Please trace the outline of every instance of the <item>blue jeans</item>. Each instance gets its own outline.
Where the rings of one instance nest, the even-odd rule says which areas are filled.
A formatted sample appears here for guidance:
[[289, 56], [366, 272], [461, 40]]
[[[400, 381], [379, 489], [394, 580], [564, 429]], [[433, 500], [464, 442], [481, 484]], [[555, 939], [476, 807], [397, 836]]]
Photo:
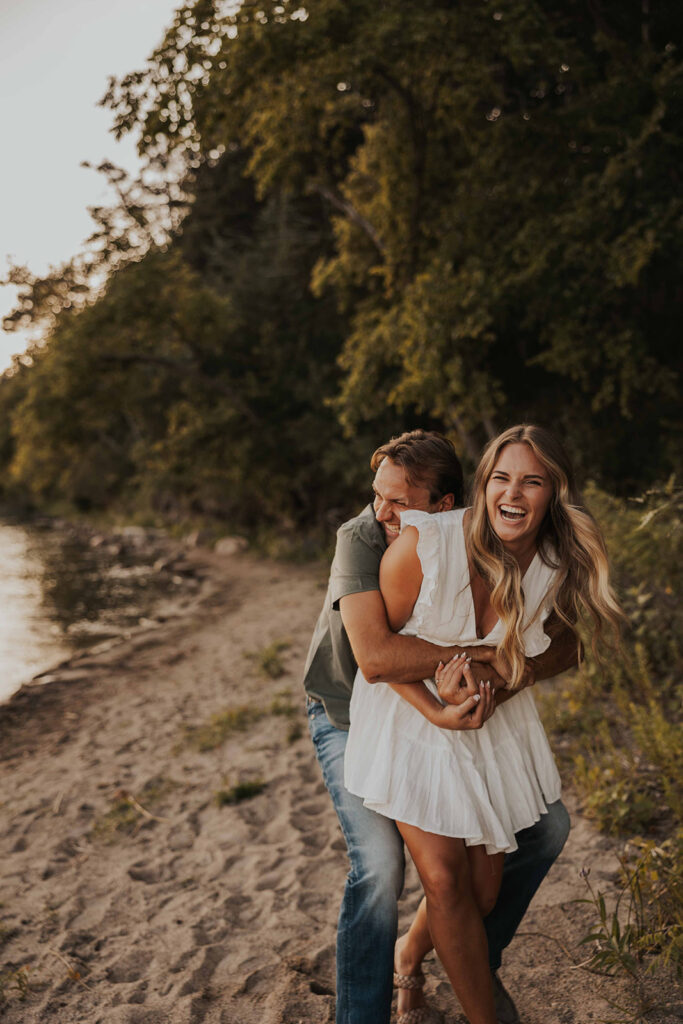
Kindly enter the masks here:
[[[309, 729], [326, 786], [333, 801], [346, 843], [350, 866], [339, 915], [337, 937], [337, 981], [336, 1024], [389, 1024], [391, 1011], [393, 956], [398, 920], [398, 900], [403, 887], [404, 855], [402, 839], [393, 821], [366, 808], [361, 799], [348, 793], [344, 786], [344, 754], [348, 734], [331, 723], [321, 703], [310, 703], [307, 709]], [[550, 806], [538, 823], [516, 835], [520, 848], [505, 859], [501, 891], [495, 908], [485, 920], [491, 968], [497, 970], [501, 962], [502, 951], [510, 942], [540, 884], [563, 847], [569, 832], [569, 815], [559, 800]]]

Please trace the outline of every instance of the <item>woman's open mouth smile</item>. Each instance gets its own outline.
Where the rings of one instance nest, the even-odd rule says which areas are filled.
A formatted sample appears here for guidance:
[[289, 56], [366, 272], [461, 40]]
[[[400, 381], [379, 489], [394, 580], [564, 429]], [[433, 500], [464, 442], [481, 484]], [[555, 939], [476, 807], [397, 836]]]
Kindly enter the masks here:
[[502, 504], [498, 506], [498, 510], [502, 518], [507, 522], [519, 522], [523, 521], [527, 514], [526, 510], [516, 505]]

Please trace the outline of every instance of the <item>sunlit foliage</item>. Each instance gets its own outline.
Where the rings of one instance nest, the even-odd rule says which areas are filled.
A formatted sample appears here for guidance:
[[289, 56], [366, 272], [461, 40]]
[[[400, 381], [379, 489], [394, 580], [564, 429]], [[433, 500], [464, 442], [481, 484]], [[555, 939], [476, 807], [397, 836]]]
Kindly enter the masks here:
[[163, 512], [216, 514], [240, 525], [321, 523], [326, 509], [356, 506], [365, 453], [399, 426], [421, 422], [450, 432], [470, 465], [487, 437], [514, 420], [536, 420], [562, 431], [582, 472], [625, 494], [668, 475], [676, 464], [681, 240], [681, 12], [676, 5], [490, 2], [317, 0], [311, 3], [199, 0], [181, 6], [146, 68], [110, 82], [105, 98], [116, 134], [135, 133], [145, 166], [140, 182], [128, 182], [108, 163], [100, 168], [117, 191], [118, 206], [96, 210], [90, 252], [42, 281], [15, 267], [20, 302], [8, 325], [40, 327], [42, 341], [0, 383], [0, 446], [6, 492], [29, 494], [37, 504], [60, 497], [86, 506], [135, 499]]

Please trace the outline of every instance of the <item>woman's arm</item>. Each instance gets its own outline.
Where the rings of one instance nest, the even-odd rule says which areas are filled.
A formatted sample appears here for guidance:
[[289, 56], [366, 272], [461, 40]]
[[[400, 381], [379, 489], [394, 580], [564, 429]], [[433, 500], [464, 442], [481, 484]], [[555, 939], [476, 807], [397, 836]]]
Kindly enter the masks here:
[[[380, 590], [386, 606], [389, 623], [393, 630], [399, 630], [409, 619], [420, 592], [423, 579], [423, 572], [417, 551], [418, 531], [414, 526], [408, 526], [386, 551], [380, 565]], [[432, 723], [442, 728], [459, 730], [480, 728], [492, 712], [494, 705], [493, 691], [483, 683], [477, 688], [468, 665], [464, 661], [459, 671], [459, 679], [464, 673], [469, 694], [463, 703], [442, 705], [421, 681], [396, 685], [388, 684]]]
[[495, 710], [495, 692], [491, 684], [482, 682], [477, 686], [473, 679], [469, 663], [463, 659], [456, 663], [451, 671], [460, 678], [465, 677], [467, 688], [462, 690], [464, 698], [458, 703], [441, 704], [422, 681], [400, 685], [390, 684], [395, 691], [433, 724], [439, 728], [458, 731], [479, 729]]
[[423, 572], [417, 551], [418, 531], [414, 526], [408, 526], [391, 544], [383, 556], [380, 565], [380, 591], [386, 607], [388, 620], [392, 630], [397, 631], [403, 627], [410, 617], [419, 594], [423, 579]]

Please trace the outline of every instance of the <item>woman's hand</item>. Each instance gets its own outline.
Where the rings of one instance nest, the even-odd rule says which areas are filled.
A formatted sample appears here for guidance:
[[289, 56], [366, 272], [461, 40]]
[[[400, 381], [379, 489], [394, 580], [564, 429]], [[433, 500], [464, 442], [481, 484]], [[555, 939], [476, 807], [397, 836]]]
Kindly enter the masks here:
[[493, 688], [487, 683], [482, 682], [479, 686], [479, 693], [469, 694], [461, 704], [447, 704], [431, 712], [428, 719], [438, 727], [454, 731], [462, 731], [480, 729], [495, 710], [495, 697]]
[[468, 697], [479, 693], [479, 689], [471, 671], [470, 660], [464, 651], [449, 661], [445, 666], [440, 661], [434, 676], [439, 697], [448, 704], [461, 705]]

